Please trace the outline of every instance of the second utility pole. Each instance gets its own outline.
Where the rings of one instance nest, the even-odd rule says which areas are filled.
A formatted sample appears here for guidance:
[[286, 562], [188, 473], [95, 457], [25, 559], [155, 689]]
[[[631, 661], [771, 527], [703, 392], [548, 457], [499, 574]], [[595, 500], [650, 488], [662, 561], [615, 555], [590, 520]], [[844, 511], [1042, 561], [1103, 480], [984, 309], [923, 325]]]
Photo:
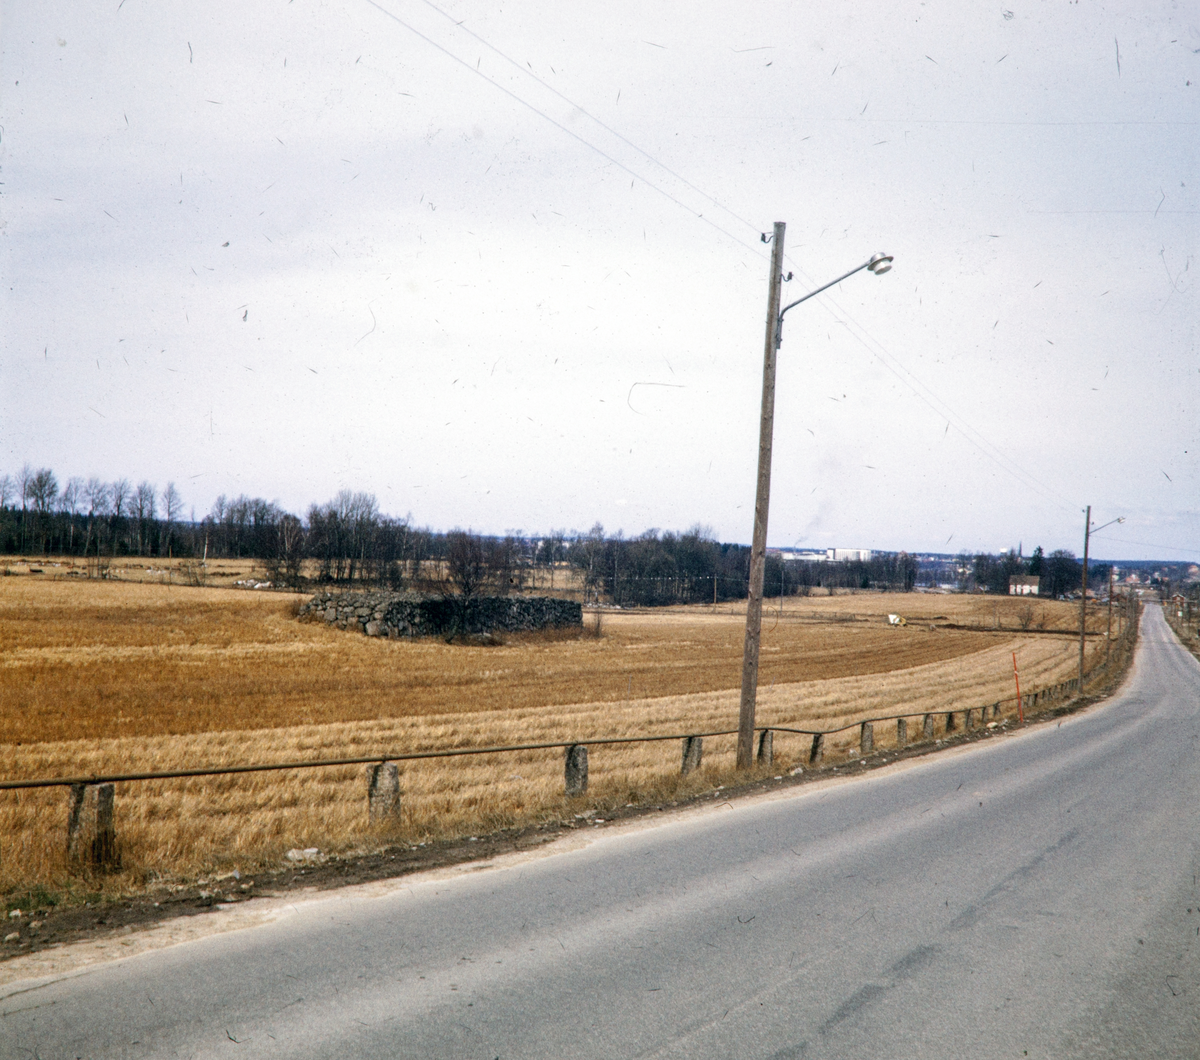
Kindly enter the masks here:
[[1085, 667], [1085, 655], [1087, 587], [1088, 583], [1088, 560], [1090, 529], [1090, 504], [1086, 508], [1085, 525], [1085, 535], [1082, 568], [1082, 586], [1080, 612], [1079, 678], [1079, 695], [1083, 694]]
[[738, 769], [748, 769], [752, 765], [765, 561], [772, 455], [776, 360], [785, 229], [785, 223], [777, 221], [774, 225], [765, 341], [757, 487], [750, 568], [736, 763]]

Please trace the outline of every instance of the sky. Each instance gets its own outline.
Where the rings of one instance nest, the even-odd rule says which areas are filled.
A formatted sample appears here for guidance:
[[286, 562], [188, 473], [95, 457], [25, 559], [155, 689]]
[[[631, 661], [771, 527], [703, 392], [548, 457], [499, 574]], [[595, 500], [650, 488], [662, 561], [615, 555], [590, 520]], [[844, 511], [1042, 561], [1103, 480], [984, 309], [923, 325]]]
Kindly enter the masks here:
[[1195, 261], [1200, 230], [1200, 7], [1170, 2], [920, 2], [507, 4], [452, 0], [0, 2], [0, 474], [30, 463], [69, 476], [173, 482], [199, 518], [220, 494], [262, 496], [298, 513], [346, 488], [374, 493], [382, 510], [425, 526], [486, 531], [708, 529], [725, 542], [751, 539], [772, 223], [784, 221], [788, 302], [886, 251], [896, 262], [884, 277], [862, 272], [788, 313], [779, 355], [769, 545], [928, 551], [1081, 548], [1086, 504], [1098, 529], [1093, 556], [1200, 561], [1200, 358]]

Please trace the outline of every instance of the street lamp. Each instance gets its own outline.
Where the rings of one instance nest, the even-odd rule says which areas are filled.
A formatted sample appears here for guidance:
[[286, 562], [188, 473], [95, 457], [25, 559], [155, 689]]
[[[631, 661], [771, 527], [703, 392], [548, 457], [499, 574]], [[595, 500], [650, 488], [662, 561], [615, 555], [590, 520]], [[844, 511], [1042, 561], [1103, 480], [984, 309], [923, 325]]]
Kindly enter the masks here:
[[1087, 505], [1085, 523], [1085, 538], [1082, 569], [1082, 584], [1080, 614], [1079, 675], [1078, 686], [1082, 696], [1084, 683], [1085, 648], [1086, 626], [1086, 597], [1088, 581], [1088, 555], [1090, 535], [1104, 529], [1108, 526], [1125, 522], [1124, 517], [1118, 517], [1096, 528], [1091, 528], [1091, 506]]
[[879, 276], [890, 270], [893, 257], [879, 253], [859, 266], [780, 309], [785, 222], [775, 222], [774, 227], [765, 344], [757, 487], [751, 557], [737, 749], [737, 768], [746, 769], [752, 765], [761, 624], [772, 450], [776, 353], [781, 343], [783, 317], [792, 308], [865, 269]]
[[880, 253], [876, 253], [868, 261], [844, 274], [836, 279], [809, 293], [785, 306], [778, 314], [778, 323], [776, 331], [775, 348], [779, 348], [781, 344], [783, 317], [792, 308], [832, 287], [858, 272], [865, 269], [876, 275], [881, 275], [891, 270], [894, 257]]

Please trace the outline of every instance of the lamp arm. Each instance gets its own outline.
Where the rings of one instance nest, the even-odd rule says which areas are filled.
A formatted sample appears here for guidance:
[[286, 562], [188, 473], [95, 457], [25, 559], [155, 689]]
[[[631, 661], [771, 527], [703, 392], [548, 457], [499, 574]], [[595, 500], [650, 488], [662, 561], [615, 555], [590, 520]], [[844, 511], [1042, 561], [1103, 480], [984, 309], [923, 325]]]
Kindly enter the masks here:
[[781, 345], [782, 328], [784, 315], [792, 308], [832, 287], [860, 271], [869, 267], [874, 259], [872, 259], [853, 269], [785, 306], [779, 313], [777, 320], [776, 339], [776, 349]]

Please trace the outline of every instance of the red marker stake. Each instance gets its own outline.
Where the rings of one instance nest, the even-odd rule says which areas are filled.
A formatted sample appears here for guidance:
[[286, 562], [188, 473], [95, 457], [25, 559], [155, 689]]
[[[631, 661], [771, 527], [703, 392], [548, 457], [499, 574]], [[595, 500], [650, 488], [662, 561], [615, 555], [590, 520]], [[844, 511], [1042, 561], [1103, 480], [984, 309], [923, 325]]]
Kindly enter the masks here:
[[1018, 670], [1015, 650], [1012, 653], [1013, 660], [1014, 678], [1016, 685], [1017, 701], [1020, 725], [1024, 724], [1023, 704], [1020, 691]]

